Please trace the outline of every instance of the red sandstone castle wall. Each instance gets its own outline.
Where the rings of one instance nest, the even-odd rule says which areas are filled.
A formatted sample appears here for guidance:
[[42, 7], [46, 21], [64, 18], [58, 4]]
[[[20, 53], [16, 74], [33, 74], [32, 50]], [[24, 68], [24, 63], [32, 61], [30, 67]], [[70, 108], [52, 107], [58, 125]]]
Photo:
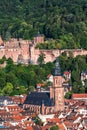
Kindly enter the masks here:
[[5, 50], [5, 54], [6, 58], [10, 58], [8, 57], [12, 58], [14, 62], [17, 62], [18, 58], [18, 56], [21, 52], [21, 49], [15, 49], [11, 48], [13, 49], [7, 49]]
[[37, 63], [37, 59], [38, 61], [39, 55], [43, 52], [44, 53], [46, 58], [44, 59], [46, 64], [48, 62], [53, 62], [56, 58], [57, 57], [62, 54], [62, 52], [66, 51], [64, 52], [66, 52], [68, 56], [70, 52], [71, 51], [73, 52], [73, 56], [76, 57], [78, 55], [87, 55], [87, 50], [81, 50], [83, 49], [79, 50], [67, 50], [68, 51], [64, 50], [60, 50], [62, 51], [58, 50], [43, 50], [35, 49], [33, 46], [29, 52], [29, 44], [27, 45], [23, 45], [22, 48], [10, 48], [6, 49], [8, 48], [0, 49], [0, 60], [5, 54], [6, 58], [7, 58], [11, 57], [15, 63], [16, 61], [17, 63], [18, 56], [19, 54], [23, 54], [22, 55], [25, 60], [30, 59], [32, 59], [36, 65]]
[[5, 54], [5, 49], [0, 49], [0, 60]]
[[31, 57], [34, 61], [35, 64], [37, 64], [37, 59], [38, 59], [40, 54], [43, 53], [45, 54], [45, 60], [44, 58], [45, 63], [49, 62], [53, 62], [56, 58], [56, 57], [60, 56], [63, 52], [67, 52], [66, 53], [68, 57], [71, 51], [72, 52], [74, 57], [78, 56], [79, 55], [87, 55], [87, 50], [79, 49], [74, 49], [70, 50], [72, 49], [68, 50], [67, 49], [63, 50], [44, 50], [34, 49], [33, 47], [33, 54], [31, 50]]
[[34, 37], [34, 44], [40, 43], [44, 43], [44, 37], [42, 36], [36, 36], [38, 37]]
[[30, 58], [29, 46], [30, 42], [26, 40], [27, 41], [22, 41], [21, 44], [21, 53], [23, 57], [24, 60], [29, 60]]
[[3, 47], [4, 49], [2, 49], [1, 50], [2, 46], [0, 46], [1, 48], [0, 49], [0, 60], [5, 54], [6, 58], [10, 58], [9, 57], [13, 59], [14, 62], [17, 62], [18, 60], [18, 56], [21, 55], [22, 55], [24, 61], [28, 60], [26, 61], [28, 61], [30, 57], [29, 48], [30, 43], [31, 45], [31, 41], [25, 40], [19, 39], [21, 40], [14, 39], [10, 39], [10, 41], [4, 42], [4, 46]]
[[[35, 37], [34, 39], [35, 44], [34, 44], [33, 45], [32, 41], [19, 39], [20, 40], [14, 39], [10, 39], [10, 40], [6, 42], [0, 41], [4, 43], [4, 46], [0, 46], [0, 60], [5, 54], [6, 58], [7, 58], [11, 57], [15, 63], [16, 62], [17, 62], [19, 54], [20, 55], [22, 55], [24, 61], [27, 62], [29, 61], [27, 60], [32, 60], [34, 64], [37, 64], [37, 60], [38, 60], [40, 54], [43, 53], [45, 54], [45, 60], [44, 58], [45, 63], [49, 62], [53, 62], [56, 58], [56, 57], [60, 56], [63, 52], [67, 52], [66, 53], [68, 57], [71, 51], [72, 52], [74, 57], [76, 57], [78, 55], [87, 55], [87, 50], [78, 49], [68, 50], [69, 49], [61, 50], [57, 50], [59, 49], [53, 50], [43, 50], [35, 49], [35, 45], [36, 44], [39, 43], [44, 42], [44, 37], [42, 36], [37, 36], [39, 37]], [[29, 46], [32, 45], [31, 47]]]

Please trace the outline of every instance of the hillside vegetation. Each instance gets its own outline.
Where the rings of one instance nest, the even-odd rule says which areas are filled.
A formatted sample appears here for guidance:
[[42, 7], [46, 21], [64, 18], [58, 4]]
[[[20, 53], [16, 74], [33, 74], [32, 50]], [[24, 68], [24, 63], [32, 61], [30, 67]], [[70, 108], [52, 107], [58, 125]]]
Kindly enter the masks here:
[[[49, 49], [54, 48], [64, 49], [62, 48], [82, 48], [87, 49], [87, 0], [0, 0], [0, 32], [3, 38], [6, 39], [11, 38], [9, 37], [14, 37], [26, 39], [32, 39], [35, 34], [39, 31], [41, 33], [45, 35], [45, 38], [50, 38], [55, 39], [55, 44], [53, 41], [52, 43], [50, 42], [48, 46], [46, 43], [46, 45], [41, 48]], [[47, 47], [51, 45], [51, 48]]]
[[[21, 64], [15, 65], [12, 60], [11, 58], [7, 59], [4, 56], [0, 61], [1, 64], [3, 61], [7, 61], [7, 64], [5, 68], [1, 68], [0, 66], [0, 95], [16, 95], [20, 94], [27, 93], [34, 90], [35, 89], [37, 85], [35, 84], [44, 84], [44, 87], [42, 88], [47, 88], [47, 87], [52, 85], [52, 83], [47, 81], [47, 77], [49, 74], [53, 74], [55, 65], [55, 62], [51, 63], [49, 62], [45, 64], [44, 64], [41, 59], [42, 64], [36, 65], [29, 64], [28, 66], [25, 66]], [[87, 67], [87, 55], [85, 56], [78, 56], [75, 58], [74, 59], [72, 54], [70, 57], [67, 57], [65, 53], [63, 53], [59, 58], [59, 59], [61, 70], [62, 77], [65, 70], [66, 71], [71, 71], [71, 78], [69, 82], [70, 85], [72, 85], [72, 91], [68, 93], [67, 93], [66, 97], [69, 98], [70, 98], [72, 93], [87, 93], [87, 78], [84, 82], [84, 85], [82, 84], [81, 79], [81, 72], [82, 72], [86, 71]]]

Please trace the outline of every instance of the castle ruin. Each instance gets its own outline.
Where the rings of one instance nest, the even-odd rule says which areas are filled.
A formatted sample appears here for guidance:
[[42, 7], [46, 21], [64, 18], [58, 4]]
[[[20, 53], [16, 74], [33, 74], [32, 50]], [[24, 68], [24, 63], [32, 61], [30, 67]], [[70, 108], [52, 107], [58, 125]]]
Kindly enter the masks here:
[[45, 54], [45, 60], [44, 58], [45, 63], [49, 62], [53, 62], [56, 58], [56, 57], [60, 56], [64, 51], [67, 55], [71, 54], [69, 53], [72, 52], [74, 57], [76, 57], [78, 55], [87, 55], [87, 50], [79, 49], [72, 49], [68, 50], [70, 49], [58, 50], [59, 49], [46, 50], [40, 49], [42, 50], [35, 48], [35, 47], [37, 43], [43, 43], [44, 45], [44, 38], [43, 36], [39, 34], [40, 35], [38, 35], [33, 38], [35, 39], [31, 41], [29, 40], [17, 39], [13, 38], [7, 41], [3, 41], [1, 37], [0, 38], [0, 60], [4, 55], [7, 58], [12, 58], [14, 62], [15, 63], [19, 63], [28, 64], [29, 62], [35, 64], [37, 64], [37, 60], [38, 60], [40, 54], [43, 53]]

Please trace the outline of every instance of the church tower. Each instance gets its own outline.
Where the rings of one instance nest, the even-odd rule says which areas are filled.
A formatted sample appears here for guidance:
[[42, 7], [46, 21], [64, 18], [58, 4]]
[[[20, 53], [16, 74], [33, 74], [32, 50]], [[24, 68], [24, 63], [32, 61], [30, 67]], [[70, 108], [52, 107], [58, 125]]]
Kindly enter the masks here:
[[61, 71], [58, 59], [56, 61], [54, 70], [53, 75], [53, 85], [51, 89], [50, 90], [50, 98], [53, 100], [54, 104], [54, 110], [55, 112], [59, 111], [63, 111], [64, 109], [64, 89], [62, 85], [62, 80]]

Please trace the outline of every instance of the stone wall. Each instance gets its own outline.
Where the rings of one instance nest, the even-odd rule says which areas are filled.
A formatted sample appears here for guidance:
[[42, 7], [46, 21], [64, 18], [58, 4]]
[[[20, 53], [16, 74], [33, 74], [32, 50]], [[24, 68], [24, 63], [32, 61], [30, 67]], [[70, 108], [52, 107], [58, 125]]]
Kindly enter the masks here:
[[44, 59], [46, 64], [48, 62], [53, 62], [56, 58], [56, 57], [60, 56], [64, 51], [67, 55], [68, 57], [72, 51], [73, 56], [75, 57], [79, 55], [87, 55], [87, 50], [79, 49], [74, 49], [70, 50], [72, 49], [68, 50], [69, 49], [61, 50], [56, 49], [58, 50], [43, 50], [35, 49], [34, 45], [30, 50], [31, 56], [31, 60], [33, 60], [34, 64], [37, 64], [37, 59], [38, 59], [40, 54], [43, 53], [45, 54], [45, 59]]
[[[1, 44], [0, 45], [0, 60], [5, 54], [6, 58], [10, 58], [9, 57], [13, 59], [13, 61], [17, 63], [20, 55], [21, 55], [22, 59], [21, 58], [21, 62], [25, 64], [29, 63], [29, 61], [33, 63], [33, 64], [37, 64], [37, 60], [38, 60], [40, 54], [43, 53], [45, 54], [45, 63], [49, 62], [53, 62], [56, 58], [56, 57], [60, 56], [63, 52], [67, 52], [66, 53], [68, 57], [71, 52], [72, 52], [74, 57], [76, 57], [78, 55], [87, 55], [87, 50], [79, 49], [74, 49], [70, 50], [72, 49], [68, 50], [69, 49], [61, 50], [56, 49], [54, 50], [55, 49], [51, 50], [40, 50], [35, 48], [35, 46], [37, 43], [37, 42], [41, 43], [39, 42], [44, 42], [44, 38], [41, 36], [42, 37], [38, 36], [40, 37], [36, 37], [35, 36], [34, 41], [25, 40], [19, 39], [11, 39], [8, 41], [4, 42], [1, 39], [0, 37]], [[36, 42], [34, 45], [35, 40]], [[3, 43], [3, 46], [2, 44]]]
[[28, 63], [29, 59], [30, 59], [29, 46], [31, 43], [31, 41], [19, 39], [20, 40], [15, 39], [11, 39], [8, 41], [4, 42], [4, 45], [2, 46], [0, 46], [0, 60], [5, 54], [6, 58], [10, 58], [9, 57], [13, 59], [13, 61], [17, 63], [18, 61], [19, 54], [20, 55], [22, 55], [23, 59], [22, 58], [22, 62], [26, 63], [24, 64]]

